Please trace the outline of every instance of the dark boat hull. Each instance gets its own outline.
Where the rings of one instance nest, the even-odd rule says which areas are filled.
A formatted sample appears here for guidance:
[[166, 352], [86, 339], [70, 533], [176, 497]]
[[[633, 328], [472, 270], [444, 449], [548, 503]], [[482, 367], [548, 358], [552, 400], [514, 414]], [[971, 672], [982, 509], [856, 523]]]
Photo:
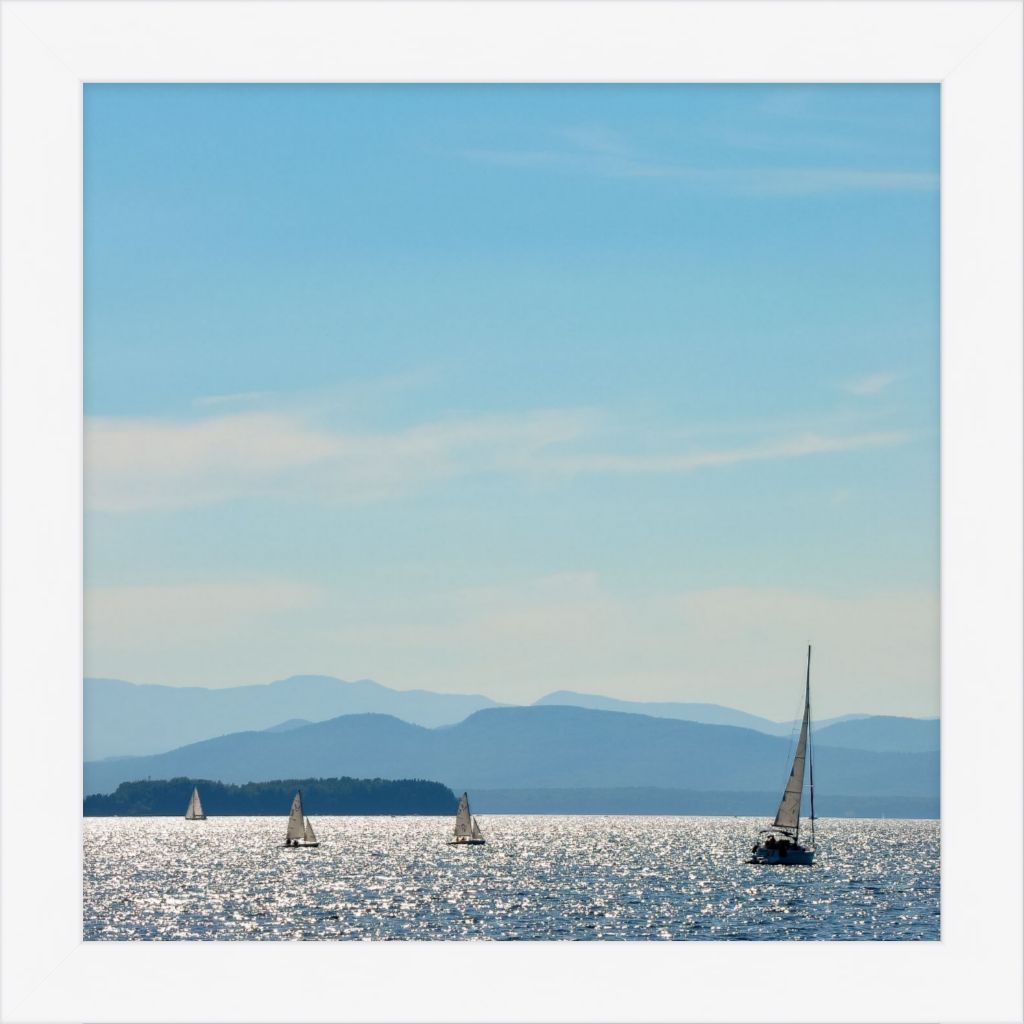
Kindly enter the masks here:
[[809, 866], [813, 864], [814, 851], [798, 846], [790, 846], [784, 849], [759, 846], [754, 849], [751, 858], [745, 863], [757, 865], [782, 865]]

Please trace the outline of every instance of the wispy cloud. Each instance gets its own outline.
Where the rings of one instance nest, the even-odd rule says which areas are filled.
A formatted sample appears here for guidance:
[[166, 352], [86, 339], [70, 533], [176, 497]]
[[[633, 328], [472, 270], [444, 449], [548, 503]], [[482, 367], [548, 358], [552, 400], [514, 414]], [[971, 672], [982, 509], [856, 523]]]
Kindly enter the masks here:
[[585, 412], [553, 411], [433, 422], [385, 434], [355, 434], [329, 430], [284, 413], [242, 413], [192, 421], [98, 418], [86, 422], [86, 499], [89, 508], [112, 511], [183, 507], [223, 502], [245, 497], [310, 497], [339, 502], [361, 502], [398, 496], [444, 479], [484, 472], [511, 472], [533, 464], [542, 448], [581, 437], [589, 417]]
[[425, 423], [392, 433], [360, 434], [332, 430], [284, 413], [241, 413], [191, 421], [98, 418], [88, 420], [86, 435], [86, 496], [89, 509], [119, 512], [216, 504], [243, 498], [272, 497], [347, 503], [383, 500], [413, 493], [443, 481], [487, 473], [568, 476], [584, 474], [679, 474], [746, 463], [800, 458], [896, 445], [909, 440], [905, 433], [800, 434], [711, 449], [653, 453], [594, 451], [607, 429], [599, 435], [600, 416], [586, 410], [539, 410], [512, 415], [482, 416]]
[[209, 407], [258, 403], [270, 397], [272, 393], [265, 391], [251, 391], [237, 393], [201, 396], [193, 399], [193, 405], [197, 407]]
[[287, 580], [250, 580], [244, 581], [106, 586], [88, 587], [86, 593], [86, 615], [127, 631], [135, 618], [169, 627], [182, 625], [197, 626], [225, 620], [244, 619], [251, 616], [308, 608], [324, 594], [320, 588]]
[[849, 394], [860, 397], [877, 395], [893, 384], [898, 378], [897, 374], [890, 372], [880, 372], [852, 379], [843, 383], [842, 389]]
[[899, 445], [911, 439], [906, 432], [877, 432], [837, 436], [826, 436], [810, 434], [769, 441], [760, 444], [680, 454], [638, 455], [582, 455], [552, 458], [550, 464], [566, 472], [599, 472], [629, 474], [680, 474], [707, 468], [731, 466], [743, 463], [773, 461]]
[[465, 150], [461, 153], [467, 159], [510, 167], [541, 168], [606, 177], [674, 181], [684, 185], [750, 196], [801, 196], [842, 191], [934, 191], [939, 187], [938, 175], [934, 173], [878, 168], [846, 167], [711, 167], [655, 158], [643, 153], [618, 134], [598, 126], [564, 131], [557, 145], [533, 149], [479, 148]]

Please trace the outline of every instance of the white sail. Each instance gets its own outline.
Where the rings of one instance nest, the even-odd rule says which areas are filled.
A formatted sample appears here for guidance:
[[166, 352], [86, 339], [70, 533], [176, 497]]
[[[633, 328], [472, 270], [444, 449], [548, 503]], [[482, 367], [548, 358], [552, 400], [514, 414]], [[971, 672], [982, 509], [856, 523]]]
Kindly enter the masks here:
[[457, 812], [454, 833], [456, 837], [470, 837], [472, 833], [471, 822], [471, 817], [469, 809], [468, 795], [465, 792], [461, 797]]
[[474, 815], [472, 818], [472, 826], [471, 837], [474, 839], [478, 839], [482, 838], [482, 833], [478, 825], [477, 820]]
[[316, 843], [317, 841], [314, 831], [308, 818], [306, 818], [305, 821], [303, 838], [306, 843]]
[[205, 817], [200, 800], [197, 788], [195, 786], [193, 791], [185, 817], [189, 820], [196, 820]]
[[799, 828], [800, 814], [804, 777], [810, 712], [809, 699], [809, 682], [810, 648], [808, 654], [808, 671], [804, 713], [800, 732], [793, 763], [783, 796], [774, 823], [774, 827], [797, 833]]
[[297, 791], [292, 804], [288, 822], [286, 840], [290, 841], [303, 839], [305, 831], [301, 792]]

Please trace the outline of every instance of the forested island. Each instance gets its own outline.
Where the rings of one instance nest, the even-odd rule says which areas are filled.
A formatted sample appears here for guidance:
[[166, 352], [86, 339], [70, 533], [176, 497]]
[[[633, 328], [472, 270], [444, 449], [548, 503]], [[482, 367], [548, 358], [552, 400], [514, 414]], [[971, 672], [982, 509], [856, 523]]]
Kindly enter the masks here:
[[240, 785], [183, 777], [170, 779], [124, 782], [111, 794], [95, 794], [84, 797], [84, 816], [184, 816], [193, 788], [198, 786], [204, 811], [211, 817], [234, 815], [287, 815], [295, 791], [301, 788], [306, 812], [311, 815], [446, 815], [456, 813], [457, 799], [448, 787], [433, 781], [341, 778], [313, 778], [252, 782]]

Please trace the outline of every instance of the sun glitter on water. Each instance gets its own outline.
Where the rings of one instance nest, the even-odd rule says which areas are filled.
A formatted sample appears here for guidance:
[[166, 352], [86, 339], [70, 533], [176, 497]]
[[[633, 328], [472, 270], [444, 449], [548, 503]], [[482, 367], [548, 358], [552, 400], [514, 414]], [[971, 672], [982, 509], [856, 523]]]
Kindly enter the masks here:
[[316, 817], [321, 847], [296, 854], [281, 847], [281, 820], [270, 817], [226, 817], [191, 823], [178, 818], [85, 818], [84, 938], [88, 940], [252, 940], [431, 939], [550, 940], [554, 939], [663, 940], [937, 940], [939, 936], [939, 822], [819, 819], [817, 830], [819, 857], [813, 867], [760, 867], [742, 863], [762, 820], [728, 817], [495, 815], [486, 817], [487, 846], [458, 848], [447, 845], [450, 819], [429, 817]]

